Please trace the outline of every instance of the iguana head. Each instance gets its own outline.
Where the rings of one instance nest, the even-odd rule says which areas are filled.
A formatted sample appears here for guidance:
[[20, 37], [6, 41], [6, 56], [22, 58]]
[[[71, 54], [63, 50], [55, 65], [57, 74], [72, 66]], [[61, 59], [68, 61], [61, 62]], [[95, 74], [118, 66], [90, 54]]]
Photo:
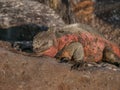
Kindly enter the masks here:
[[33, 40], [33, 51], [37, 53], [41, 53], [48, 49], [52, 46], [54, 45], [56, 37], [55, 35], [55, 31], [53, 30], [49, 30], [47, 31], [41, 32], [36, 35]]

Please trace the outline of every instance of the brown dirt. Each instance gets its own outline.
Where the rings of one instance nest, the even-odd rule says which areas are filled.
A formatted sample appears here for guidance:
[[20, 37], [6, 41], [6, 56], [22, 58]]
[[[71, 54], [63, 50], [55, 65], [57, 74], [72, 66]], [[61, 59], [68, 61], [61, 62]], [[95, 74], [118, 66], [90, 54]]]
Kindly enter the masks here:
[[[2, 45], [0, 47], [0, 90], [119, 90], [120, 88], [120, 69], [117, 68], [117, 67], [110, 65], [107, 66], [109, 67], [92, 67], [85, 70], [70, 70], [70, 64], [60, 63], [58, 63], [55, 59], [47, 57], [36, 57], [22, 56], [24, 55], [14, 53], [6, 49], [9, 47], [9, 44], [4, 42], [3, 44], [1, 41]], [[3, 46], [6, 46], [6, 48], [1, 47]]]

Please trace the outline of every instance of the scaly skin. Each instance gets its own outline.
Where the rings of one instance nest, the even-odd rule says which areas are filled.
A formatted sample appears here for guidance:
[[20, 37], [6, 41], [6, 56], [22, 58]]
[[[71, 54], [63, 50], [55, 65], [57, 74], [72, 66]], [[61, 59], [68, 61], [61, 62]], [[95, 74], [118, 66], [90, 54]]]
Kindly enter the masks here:
[[[74, 59], [74, 61], [78, 61], [76, 62], [83, 60], [86, 62], [98, 62], [103, 60], [103, 56], [106, 57], [103, 54], [103, 52], [106, 47], [110, 47], [110, 49], [117, 58], [120, 58], [120, 48], [115, 44], [107, 40], [102, 36], [98, 33], [93, 30], [94, 29], [88, 26], [89, 25], [79, 24], [72, 24], [74, 25], [69, 25], [60, 30], [56, 31], [52, 30], [50, 30], [46, 32], [40, 33], [37, 35], [36, 36], [33, 41], [33, 46], [34, 50], [38, 55], [40, 54], [52, 57], [55, 57], [57, 53], [59, 53], [62, 49], [62, 51], [59, 57], [61, 58], [65, 57], [70, 59]], [[107, 60], [107, 62], [111, 62], [111, 60]], [[114, 63], [114, 61], [119, 63], [118, 61], [114, 60], [113, 61]], [[44, 50], [43, 49], [42, 51], [43, 47], [45, 47]], [[82, 58], [84, 55], [84, 59]], [[78, 56], [79, 54], [80, 56], [80, 57]], [[82, 49], [83, 47], [83, 51]], [[47, 42], [49, 43], [46, 43]]]
[[55, 57], [59, 59], [62, 59], [74, 61], [75, 60], [77, 62], [79, 62], [84, 59], [84, 50], [82, 44], [78, 42], [72, 42], [74, 43], [70, 43], [69, 45], [64, 47], [61, 51], [59, 51]]

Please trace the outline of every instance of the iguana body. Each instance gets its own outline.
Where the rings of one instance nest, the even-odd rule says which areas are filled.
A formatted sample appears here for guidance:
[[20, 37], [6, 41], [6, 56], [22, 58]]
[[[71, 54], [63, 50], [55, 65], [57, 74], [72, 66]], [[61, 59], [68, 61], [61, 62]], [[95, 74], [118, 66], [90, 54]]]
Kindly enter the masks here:
[[[74, 25], [69, 25], [65, 27], [64, 26], [62, 30], [55, 31], [50, 30], [46, 32], [40, 33], [37, 35], [35, 37], [33, 41], [33, 47], [35, 52], [39, 55], [43, 55], [53, 57], [55, 57], [57, 53], [61, 52], [62, 53], [58, 54], [60, 58], [65, 57], [71, 59], [73, 58], [75, 61], [85, 60], [83, 61], [92, 62], [97, 62], [102, 61], [103, 56], [103, 52], [106, 47], [110, 47], [110, 48], [117, 57], [120, 58], [120, 48], [115, 44], [107, 40], [102, 36], [96, 32], [90, 27], [88, 25], [80, 24], [72, 24]], [[79, 55], [82, 56], [77, 58], [75, 58]], [[76, 42], [78, 42], [78, 45], [76, 45]], [[79, 51], [75, 52], [79, 49]], [[72, 45], [70, 44], [75, 43]], [[79, 58], [81, 59], [79, 60], [78, 58]], [[83, 51], [82, 49], [83, 47]]]

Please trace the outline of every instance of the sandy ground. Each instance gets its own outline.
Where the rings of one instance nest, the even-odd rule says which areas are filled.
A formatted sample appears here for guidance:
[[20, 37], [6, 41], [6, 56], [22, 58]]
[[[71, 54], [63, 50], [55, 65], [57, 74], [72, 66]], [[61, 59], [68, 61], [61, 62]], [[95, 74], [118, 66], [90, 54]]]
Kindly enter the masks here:
[[[10, 48], [8, 43], [2, 43], [1, 41], [0, 46], [0, 90], [120, 90], [120, 69], [112, 65], [109, 65], [105, 67], [96, 67], [90, 67], [84, 70], [70, 70], [70, 64], [60, 63], [58, 63], [58, 61], [56, 59], [47, 57], [34, 57], [26, 56], [9, 51]], [[6, 47], [6, 48], [1, 47], [3, 46]]]

